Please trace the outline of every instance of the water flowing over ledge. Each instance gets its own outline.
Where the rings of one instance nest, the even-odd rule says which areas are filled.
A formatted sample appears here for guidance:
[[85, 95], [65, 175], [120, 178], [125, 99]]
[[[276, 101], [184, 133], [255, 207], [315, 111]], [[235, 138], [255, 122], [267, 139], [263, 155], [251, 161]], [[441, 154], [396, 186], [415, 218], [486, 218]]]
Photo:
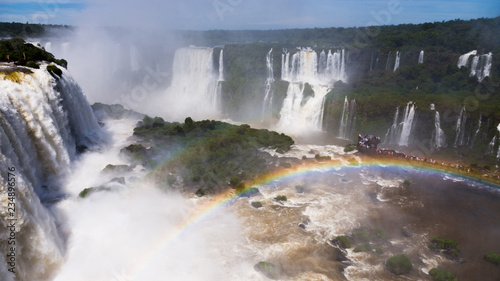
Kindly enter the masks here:
[[[15, 275], [17, 280], [46, 280], [63, 261], [64, 249], [64, 242], [56, 226], [56, 222], [47, 206], [62, 196], [60, 189], [60, 180], [69, 172], [72, 161], [77, 155], [77, 151], [93, 147], [102, 140], [103, 134], [83, 93], [68, 71], [61, 67], [62, 76], [48, 72], [44, 63], [39, 70], [24, 68], [23, 72], [16, 68], [9, 70], [9, 66], [4, 65], [0, 70], [0, 87], [2, 91], [0, 98], [0, 178], [2, 182], [0, 193], [0, 200], [6, 207], [8, 202], [15, 202], [16, 210], [15, 216], [16, 222], [16, 247], [17, 257]], [[7, 198], [8, 173], [15, 169], [16, 184], [16, 195], [12, 201]], [[14, 280], [14, 275], [2, 267], [8, 264], [2, 254], [0, 275], [2, 280]], [[8, 244], [4, 237], [8, 237], [7, 229], [1, 228], [0, 251], [6, 253]], [[5, 221], [10, 217], [2, 210], [1, 217]]]

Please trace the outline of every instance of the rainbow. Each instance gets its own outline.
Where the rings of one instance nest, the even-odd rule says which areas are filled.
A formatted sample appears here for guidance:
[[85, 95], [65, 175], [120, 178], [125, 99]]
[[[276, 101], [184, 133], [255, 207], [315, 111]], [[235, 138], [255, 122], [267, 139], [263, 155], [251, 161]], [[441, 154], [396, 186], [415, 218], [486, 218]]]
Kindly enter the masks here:
[[180, 237], [185, 233], [188, 233], [193, 227], [225, 206], [246, 192], [252, 187], [266, 185], [281, 180], [304, 176], [312, 173], [323, 172], [336, 171], [340, 169], [358, 169], [362, 167], [384, 167], [388, 168], [416, 170], [433, 173], [447, 174], [454, 177], [458, 177], [488, 185], [500, 189], [500, 180], [484, 179], [466, 174], [438, 165], [433, 165], [416, 161], [411, 161], [389, 157], [375, 158], [363, 157], [363, 162], [346, 165], [339, 161], [316, 162], [312, 160], [302, 165], [298, 165], [291, 168], [272, 171], [246, 183], [244, 189], [237, 192], [233, 190], [228, 190], [212, 197], [208, 203], [204, 204], [191, 214], [188, 219], [167, 234], [158, 243], [157, 247], [153, 247], [150, 251], [146, 253], [134, 270], [132, 270], [134, 278], [147, 268], [149, 261], [154, 260], [159, 253], [171, 243]]

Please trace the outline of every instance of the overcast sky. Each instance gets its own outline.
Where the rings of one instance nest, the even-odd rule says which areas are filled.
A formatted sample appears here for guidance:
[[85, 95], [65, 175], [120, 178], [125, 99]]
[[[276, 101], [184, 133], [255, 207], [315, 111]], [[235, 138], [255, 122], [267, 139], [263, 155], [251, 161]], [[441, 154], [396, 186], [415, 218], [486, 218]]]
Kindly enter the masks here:
[[80, 25], [115, 26], [152, 26], [173, 29], [268, 29], [322, 27], [347, 27], [358, 26], [432, 22], [455, 19], [469, 19], [483, 17], [495, 17], [500, 15], [500, 0], [385, 0], [350, 0], [346, 1], [328, 0], [185, 0], [181, 1], [159, 0], [0, 0], [0, 21]]

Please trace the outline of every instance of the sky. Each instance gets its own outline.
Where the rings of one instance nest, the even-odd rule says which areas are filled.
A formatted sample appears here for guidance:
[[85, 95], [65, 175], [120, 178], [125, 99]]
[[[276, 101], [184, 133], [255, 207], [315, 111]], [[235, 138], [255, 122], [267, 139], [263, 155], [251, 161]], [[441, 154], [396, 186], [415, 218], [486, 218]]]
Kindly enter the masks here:
[[494, 0], [362, 0], [339, 1], [335, 0], [186, 0], [180, 1], [160, 0], [0, 0], [0, 21], [11, 22], [27, 22], [31, 23], [106, 26], [135, 26], [201, 30], [214, 29], [267, 29], [364, 26], [431, 22], [456, 19], [471, 19], [483, 17], [495, 17], [500, 15], [500, 0]]

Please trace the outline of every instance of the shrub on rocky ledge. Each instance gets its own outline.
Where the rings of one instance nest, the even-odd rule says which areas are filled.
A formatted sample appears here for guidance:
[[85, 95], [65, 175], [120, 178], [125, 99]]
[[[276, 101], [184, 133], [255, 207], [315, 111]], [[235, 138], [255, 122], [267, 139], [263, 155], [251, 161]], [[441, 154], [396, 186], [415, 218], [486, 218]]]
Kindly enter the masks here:
[[413, 268], [413, 266], [409, 258], [404, 254], [399, 254], [391, 257], [387, 259], [385, 265], [387, 270], [394, 274], [399, 275], [401, 275], [409, 273]]
[[431, 277], [433, 281], [455, 281], [457, 280], [453, 274], [452, 273], [448, 271], [435, 268], [432, 268], [429, 272], [429, 274]]
[[343, 235], [339, 235], [341, 236], [337, 236], [335, 240], [336, 240], [337, 244], [339, 247], [344, 249], [351, 248], [351, 244], [347, 236]]
[[279, 202], [285, 202], [287, 201], [287, 197], [284, 195], [279, 195], [273, 199], [276, 201]]
[[262, 203], [257, 201], [253, 202], [251, 202], [251, 206], [255, 208], [257, 208], [257, 209], [262, 207]]

